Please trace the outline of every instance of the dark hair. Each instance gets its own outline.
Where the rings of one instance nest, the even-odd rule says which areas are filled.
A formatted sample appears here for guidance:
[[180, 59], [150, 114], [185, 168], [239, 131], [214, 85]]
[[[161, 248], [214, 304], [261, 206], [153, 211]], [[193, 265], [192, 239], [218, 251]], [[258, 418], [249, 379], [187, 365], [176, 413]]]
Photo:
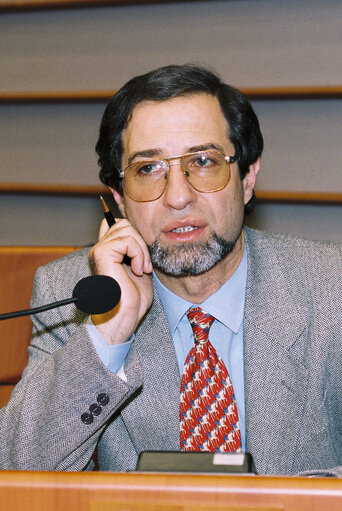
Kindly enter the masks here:
[[[143, 101], [164, 101], [175, 97], [201, 93], [207, 93], [217, 98], [229, 127], [229, 138], [234, 146], [241, 179], [246, 175], [251, 164], [255, 162], [262, 152], [263, 148], [263, 140], [256, 114], [244, 94], [240, 91], [224, 83], [216, 74], [209, 70], [199, 66], [187, 64], [166, 66], [134, 78], [127, 82], [112, 98], [106, 108], [101, 122], [99, 138], [96, 145], [96, 151], [99, 157], [98, 162], [101, 169], [99, 175], [102, 182], [122, 193], [122, 181], [119, 176], [123, 151], [122, 142], [122, 133], [129, 121], [135, 106]], [[254, 195], [245, 208], [246, 213], [250, 212], [253, 208]]]

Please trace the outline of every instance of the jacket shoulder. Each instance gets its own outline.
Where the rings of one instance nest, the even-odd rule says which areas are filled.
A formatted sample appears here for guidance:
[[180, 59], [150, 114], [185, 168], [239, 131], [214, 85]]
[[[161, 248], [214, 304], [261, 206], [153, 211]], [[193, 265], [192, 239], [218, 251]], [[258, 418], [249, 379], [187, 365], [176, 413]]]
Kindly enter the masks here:
[[313, 256], [329, 257], [334, 256], [338, 258], [342, 258], [342, 243], [330, 241], [310, 240], [299, 237], [289, 234], [275, 233], [271, 233], [248, 228], [245, 228], [246, 241], [248, 246], [254, 250], [261, 250], [264, 248], [268, 247], [280, 252], [287, 251], [289, 255], [299, 258], [303, 258]]
[[246, 228], [245, 234], [249, 265], [249, 271], [259, 279], [271, 279], [277, 275], [281, 275], [291, 289], [301, 293], [305, 290], [314, 289], [321, 295], [323, 290], [329, 290], [335, 295], [340, 293], [342, 254], [342, 244], [334, 242], [308, 240], [290, 235], [267, 233]]
[[72, 292], [77, 282], [84, 277], [91, 275], [91, 269], [88, 260], [88, 254], [90, 247], [85, 247], [48, 263], [38, 268], [35, 274], [32, 297], [32, 303], [36, 301], [38, 295], [40, 302], [45, 293], [49, 294], [53, 293], [53, 297], [45, 297], [50, 299], [59, 300], [72, 295]]

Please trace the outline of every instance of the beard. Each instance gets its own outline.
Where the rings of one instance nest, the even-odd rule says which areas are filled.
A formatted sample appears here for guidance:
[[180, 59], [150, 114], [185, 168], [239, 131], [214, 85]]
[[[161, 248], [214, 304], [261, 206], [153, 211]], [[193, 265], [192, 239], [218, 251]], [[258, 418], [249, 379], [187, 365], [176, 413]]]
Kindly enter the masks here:
[[201, 274], [211, 269], [219, 262], [232, 252], [241, 233], [233, 240], [226, 240], [220, 237], [215, 233], [208, 239], [204, 241], [178, 245], [173, 247], [163, 247], [158, 239], [156, 240], [148, 247], [150, 254], [152, 265], [157, 269], [168, 275], [175, 276], [192, 276]]

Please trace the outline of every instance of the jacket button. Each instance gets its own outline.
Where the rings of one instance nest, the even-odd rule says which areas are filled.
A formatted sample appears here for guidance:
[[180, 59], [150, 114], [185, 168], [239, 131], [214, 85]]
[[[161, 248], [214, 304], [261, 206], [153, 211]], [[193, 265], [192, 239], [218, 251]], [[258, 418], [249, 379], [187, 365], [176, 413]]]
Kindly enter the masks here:
[[109, 400], [109, 398], [108, 394], [104, 393], [101, 393], [97, 395], [97, 401], [100, 405], [104, 406], [108, 404]]
[[98, 416], [101, 413], [102, 409], [100, 405], [96, 403], [94, 403], [90, 405], [89, 408], [90, 413], [94, 415], [94, 416]]
[[93, 422], [94, 418], [93, 419], [93, 414], [88, 412], [86, 412], [81, 415], [81, 419], [84, 424], [89, 425]]

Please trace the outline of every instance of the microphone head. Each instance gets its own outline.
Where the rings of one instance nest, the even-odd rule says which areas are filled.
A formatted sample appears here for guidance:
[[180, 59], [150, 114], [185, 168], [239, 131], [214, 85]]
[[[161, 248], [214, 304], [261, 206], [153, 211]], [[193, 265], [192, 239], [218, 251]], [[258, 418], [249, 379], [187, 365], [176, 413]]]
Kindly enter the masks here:
[[119, 284], [111, 277], [103, 275], [93, 275], [82, 279], [76, 284], [72, 295], [75, 300], [76, 307], [87, 314], [101, 314], [107, 312], [115, 307], [119, 303], [121, 295], [121, 290]]

